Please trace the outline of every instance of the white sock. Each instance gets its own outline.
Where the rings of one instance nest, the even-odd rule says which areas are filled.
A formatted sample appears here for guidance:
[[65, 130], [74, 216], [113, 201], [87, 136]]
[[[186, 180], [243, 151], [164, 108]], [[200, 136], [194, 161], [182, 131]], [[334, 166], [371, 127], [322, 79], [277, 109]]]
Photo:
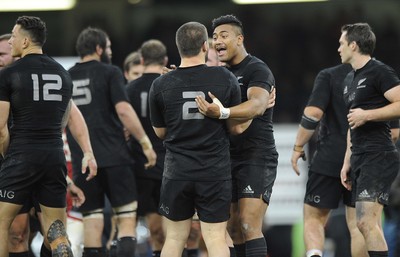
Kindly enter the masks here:
[[310, 257], [314, 255], [317, 255], [322, 257], [322, 251], [317, 249], [312, 249], [306, 252], [306, 257]]

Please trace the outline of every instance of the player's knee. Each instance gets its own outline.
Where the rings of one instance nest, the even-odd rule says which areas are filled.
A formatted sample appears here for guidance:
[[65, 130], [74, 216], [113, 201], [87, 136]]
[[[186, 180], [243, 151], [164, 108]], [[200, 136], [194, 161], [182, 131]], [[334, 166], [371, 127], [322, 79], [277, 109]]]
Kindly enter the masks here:
[[366, 218], [359, 218], [361, 219], [357, 220], [357, 227], [363, 235], [367, 234], [370, 230], [370, 225]]
[[150, 233], [153, 239], [154, 240], [155, 240], [159, 243], [163, 244], [165, 240], [164, 230], [163, 229], [161, 224], [152, 224], [148, 226]]
[[28, 246], [28, 231], [24, 230], [14, 230], [10, 229], [9, 236], [9, 242], [12, 248], [20, 248], [26, 246]]

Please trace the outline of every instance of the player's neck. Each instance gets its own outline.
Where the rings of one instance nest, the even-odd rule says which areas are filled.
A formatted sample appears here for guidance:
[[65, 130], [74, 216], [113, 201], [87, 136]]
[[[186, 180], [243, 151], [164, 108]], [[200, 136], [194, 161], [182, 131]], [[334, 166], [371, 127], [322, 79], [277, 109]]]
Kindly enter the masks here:
[[236, 65], [240, 63], [245, 59], [248, 54], [245, 48], [240, 48], [235, 56], [228, 62], [226, 63], [230, 66]]
[[81, 60], [81, 62], [87, 62], [95, 60], [96, 61], [100, 61], [100, 56], [95, 53], [92, 53], [94, 54], [84, 56]]
[[43, 54], [43, 52], [41, 47], [36, 47], [36, 46], [34, 47], [29, 47], [25, 49], [24, 50], [21, 55], [21, 58], [29, 54]]
[[186, 67], [191, 67], [200, 65], [205, 64], [205, 56], [203, 55], [196, 55], [198, 56], [190, 57], [184, 57], [181, 59], [181, 63], [180, 63], [179, 67], [183, 68]]
[[162, 72], [163, 66], [159, 65], [148, 65], [144, 67], [143, 73], [157, 73], [161, 74]]
[[371, 56], [369, 55], [364, 55], [361, 54], [354, 56], [352, 61], [351, 64], [352, 68], [355, 70], [361, 69], [363, 67], [371, 60]]

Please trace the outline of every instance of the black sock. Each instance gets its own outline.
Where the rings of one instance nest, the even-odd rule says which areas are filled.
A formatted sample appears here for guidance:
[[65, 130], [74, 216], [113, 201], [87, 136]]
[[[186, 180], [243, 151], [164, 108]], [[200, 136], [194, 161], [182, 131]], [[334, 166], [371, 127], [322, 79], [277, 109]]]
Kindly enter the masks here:
[[22, 252], [14, 253], [10, 252], [9, 255], [9, 257], [29, 257], [30, 255], [29, 256], [29, 251], [25, 251], [27, 252]]
[[182, 253], [182, 257], [187, 257], [188, 256], [187, 253], [187, 248], [184, 248]]
[[236, 257], [246, 257], [246, 245], [244, 244], [235, 244], [234, 247], [236, 253]]
[[82, 257], [107, 257], [107, 255], [105, 251], [102, 247], [96, 248], [86, 248], [85, 246]]
[[368, 251], [369, 256], [372, 257], [388, 257], [388, 251]]
[[230, 255], [230, 257], [236, 257], [236, 252], [234, 247], [229, 247]]
[[136, 242], [136, 238], [134, 237], [122, 237], [117, 240], [117, 256], [120, 257], [135, 257]]
[[110, 247], [109, 253], [109, 257], [117, 257], [117, 240], [112, 240]]
[[264, 237], [260, 238], [259, 238], [248, 241], [247, 240], [245, 244], [246, 248], [246, 257], [263, 257], [267, 256], [267, 247], [266, 242]]
[[160, 257], [161, 255], [161, 251], [153, 251], [153, 253], [152, 257]]
[[50, 249], [49, 249], [43, 244], [42, 244], [40, 252], [40, 257], [52, 257], [52, 253]]
[[200, 251], [196, 248], [197, 249], [187, 249], [187, 257], [198, 257], [198, 252]]

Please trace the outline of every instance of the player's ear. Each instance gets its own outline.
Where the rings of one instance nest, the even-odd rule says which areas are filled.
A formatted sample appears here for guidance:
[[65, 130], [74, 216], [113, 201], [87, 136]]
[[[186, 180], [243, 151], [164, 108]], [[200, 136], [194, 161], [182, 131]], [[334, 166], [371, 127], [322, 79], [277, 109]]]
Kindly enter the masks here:
[[96, 45], [96, 55], [97, 53], [100, 57], [103, 53], [104, 49], [101, 47], [99, 46], [101, 45]]
[[208, 51], [208, 47], [209, 47], [208, 41], [205, 41], [202, 46], [202, 50], [203, 52], [207, 52]]

